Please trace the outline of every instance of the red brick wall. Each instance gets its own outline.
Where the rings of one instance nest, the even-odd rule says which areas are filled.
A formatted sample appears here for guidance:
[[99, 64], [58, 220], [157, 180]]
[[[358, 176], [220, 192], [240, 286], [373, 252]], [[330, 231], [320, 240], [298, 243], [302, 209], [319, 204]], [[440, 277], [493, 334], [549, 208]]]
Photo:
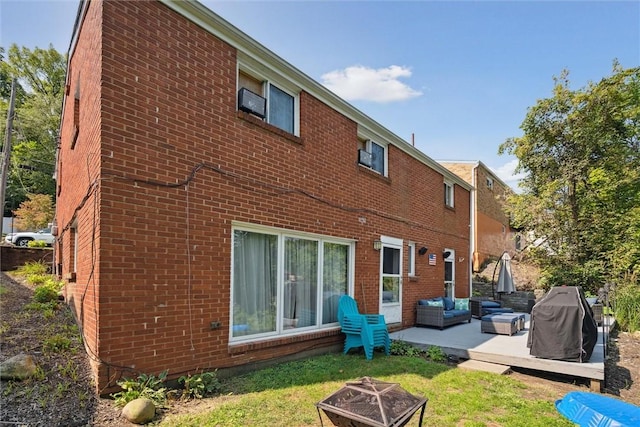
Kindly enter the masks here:
[[504, 209], [506, 198], [510, 191], [497, 181], [493, 179], [493, 189], [487, 185], [487, 178], [492, 176], [482, 166], [476, 169], [477, 201], [477, 224], [476, 229], [477, 237], [477, 258], [474, 268], [476, 272], [487, 259], [499, 257], [505, 250], [513, 255], [515, 251], [515, 238], [510, 228], [510, 221]]
[[[389, 148], [389, 178], [385, 178], [357, 165], [357, 124], [303, 91], [300, 96], [300, 138], [287, 135], [236, 111], [236, 50], [157, 2], [92, 2], [71, 62], [70, 77], [79, 76], [83, 90], [80, 102], [80, 136], [73, 151], [65, 143], [70, 136], [72, 102], [67, 101], [63, 126], [62, 169], [57, 219], [60, 228], [68, 227], [76, 213], [81, 250], [76, 283], [68, 286], [89, 346], [100, 361], [96, 366], [100, 390], [113, 386], [118, 378], [135, 372], [156, 373], [168, 368], [172, 377], [199, 369], [229, 368], [295, 354], [317, 347], [335, 345], [344, 339], [337, 329], [229, 347], [231, 222], [238, 221], [357, 240], [355, 262], [355, 296], [369, 312], [376, 311], [379, 292], [379, 252], [373, 251], [373, 240], [386, 235], [418, 242], [439, 255], [446, 246], [466, 259], [469, 246], [469, 192], [456, 185], [455, 210], [443, 207], [443, 176], [393, 147]], [[441, 255], [436, 266], [428, 266], [427, 256], [417, 257], [416, 278], [404, 280], [402, 327], [415, 324], [415, 300], [442, 294], [444, 271]], [[457, 296], [468, 296], [468, 261], [462, 261], [456, 268]], [[62, 275], [70, 269], [65, 260], [71, 244], [63, 233], [61, 252]], [[222, 328], [210, 330], [210, 322], [221, 321]], [[92, 181], [97, 191], [86, 196]]]
[[[81, 327], [88, 352], [97, 359], [99, 352], [98, 324], [100, 306], [98, 305], [100, 276], [100, 215], [99, 202], [101, 151], [100, 145], [101, 69], [101, 3], [90, 2], [91, 7], [85, 18], [76, 47], [70, 59], [60, 139], [60, 153], [57, 166], [57, 179], [58, 185], [55, 220], [59, 230], [55, 254], [58, 273], [63, 277], [68, 277], [73, 271], [71, 228], [73, 224], [83, 238], [79, 241], [76, 263], [76, 280], [67, 284], [64, 291], [66, 299], [71, 306]], [[100, 364], [94, 360], [96, 372]]]

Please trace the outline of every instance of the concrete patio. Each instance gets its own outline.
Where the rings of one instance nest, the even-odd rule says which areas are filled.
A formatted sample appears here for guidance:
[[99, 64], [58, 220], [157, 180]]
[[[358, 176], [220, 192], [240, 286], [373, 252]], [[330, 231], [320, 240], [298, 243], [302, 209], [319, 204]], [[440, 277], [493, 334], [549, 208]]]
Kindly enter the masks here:
[[606, 333], [608, 339], [609, 323], [611, 319], [606, 318], [603, 326], [598, 327], [598, 340], [589, 361], [584, 363], [562, 361], [538, 358], [530, 355], [527, 345], [530, 317], [526, 313], [525, 329], [511, 336], [486, 333], [481, 333], [481, 321], [475, 318], [469, 323], [463, 323], [446, 328], [442, 330], [424, 327], [413, 327], [390, 333], [391, 340], [400, 340], [425, 349], [431, 346], [438, 346], [446, 353], [462, 359], [472, 360], [511, 367], [519, 367], [538, 371], [549, 372], [589, 379], [591, 383], [591, 390], [600, 392], [605, 378], [604, 356], [605, 352], [603, 338]]

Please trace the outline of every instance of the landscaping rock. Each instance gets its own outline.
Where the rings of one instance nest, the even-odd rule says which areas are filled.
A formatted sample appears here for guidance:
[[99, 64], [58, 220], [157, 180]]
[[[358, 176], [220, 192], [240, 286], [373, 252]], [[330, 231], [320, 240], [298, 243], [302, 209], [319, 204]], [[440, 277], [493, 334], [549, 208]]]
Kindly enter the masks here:
[[151, 421], [155, 416], [155, 406], [150, 399], [140, 398], [131, 401], [123, 408], [122, 415], [129, 421], [135, 424], [145, 424]]
[[34, 358], [30, 355], [22, 354], [14, 356], [0, 364], [0, 378], [3, 380], [23, 380], [35, 375], [37, 368]]

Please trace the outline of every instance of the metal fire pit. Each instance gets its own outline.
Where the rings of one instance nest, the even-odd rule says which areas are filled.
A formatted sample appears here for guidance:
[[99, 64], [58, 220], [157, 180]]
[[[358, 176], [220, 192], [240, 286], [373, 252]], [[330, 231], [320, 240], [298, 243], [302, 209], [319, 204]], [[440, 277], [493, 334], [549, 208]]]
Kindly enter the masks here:
[[321, 408], [335, 426], [344, 427], [378, 427], [403, 426], [407, 424], [417, 410], [422, 407], [419, 424], [421, 427], [426, 404], [428, 399], [412, 395], [395, 383], [384, 382], [368, 377], [362, 377], [356, 382], [351, 382], [316, 404], [322, 426]]

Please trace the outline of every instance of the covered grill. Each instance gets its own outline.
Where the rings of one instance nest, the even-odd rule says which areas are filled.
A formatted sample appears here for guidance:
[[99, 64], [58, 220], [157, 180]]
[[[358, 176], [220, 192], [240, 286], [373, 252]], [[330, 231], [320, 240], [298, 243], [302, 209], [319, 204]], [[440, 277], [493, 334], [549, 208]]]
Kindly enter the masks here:
[[402, 389], [399, 384], [380, 381], [369, 377], [363, 377], [355, 382], [349, 382], [340, 389], [316, 404], [322, 425], [321, 408], [335, 426], [346, 427], [376, 427], [403, 426], [407, 424], [417, 410], [421, 408], [419, 425], [421, 426], [427, 402], [426, 398], [415, 396]]

